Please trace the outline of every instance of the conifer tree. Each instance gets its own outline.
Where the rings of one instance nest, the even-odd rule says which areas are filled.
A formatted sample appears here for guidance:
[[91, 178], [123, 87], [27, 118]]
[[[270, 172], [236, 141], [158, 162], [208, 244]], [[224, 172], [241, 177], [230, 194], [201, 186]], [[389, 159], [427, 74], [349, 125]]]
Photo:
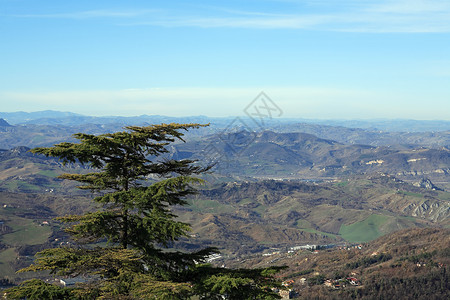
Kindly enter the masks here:
[[[281, 268], [231, 270], [203, 264], [208, 256], [218, 251], [214, 247], [191, 253], [167, 250], [171, 245], [190, 230], [190, 225], [177, 220], [170, 207], [174, 205], [187, 205], [186, 197], [195, 193], [195, 185], [203, 182], [195, 176], [207, 172], [208, 168], [196, 166], [193, 160], [179, 160], [159, 159], [168, 151], [166, 147], [177, 140], [183, 141], [183, 131], [204, 126], [200, 124], [163, 124], [143, 127], [129, 126], [125, 131], [99, 135], [79, 133], [74, 135], [78, 143], [64, 142], [48, 148], [34, 148], [31, 152], [59, 158], [64, 163], [80, 163], [90, 167], [90, 172], [83, 174], [64, 174], [60, 177], [82, 183], [78, 188], [91, 190], [99, 195], [92, 200], [100, 205], [99, 210], [81, 215], [68, 215], [57, 219], [68, 225], [65, 230], [75, 242], [72, 246], [49, 249], [37, 253], [34, 264], [19, 272], [46, 270], [58, 275], [84, 278], [85, 282], [73, 288], [57, 287], [33, 279], [7, 291], [8, 297], [12, 299], [41, 299], [43, 294], [51, 299], [187, 299], [194, 295], [202, 299], [218, 299], [224, 297], [231, 299], [273, 299], [278, 297], [269, 287], [279, 286], [272, 276]], [[159, 179], [148, 185], [150, 177]], [[106, 240], [107, 246], [99, 245]]]

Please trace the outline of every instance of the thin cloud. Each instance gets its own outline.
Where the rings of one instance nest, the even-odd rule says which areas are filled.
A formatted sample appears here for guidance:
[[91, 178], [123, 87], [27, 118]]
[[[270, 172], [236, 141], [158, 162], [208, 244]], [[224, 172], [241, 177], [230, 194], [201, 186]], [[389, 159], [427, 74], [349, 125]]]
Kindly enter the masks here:
[[52, 18], [75, 19], [81, 19], [104, 18], [132, 18], [145, 15], [151, 13], [159, 12], [156, 10], [125, 10], [121, 11], [109, 10], [92, 10], [88, 11], [84, 11], [65, 13], [41, 14], [18, 14], [12, 15], [13, 17], [26, 18]]
[[224, 28], [268, 29], [298, 29], [347, 32], [392, 33], [446, 33], [450, 32], [450, 14], [446, 14], [436, 17], [431, 15], [427, 16], [406, 17], [404, 16], [387, 16], [376, 14], [370, 14], [358, 15], [346, 14], [334, 15], [330, 14], [328, 15], [293, 15], [281, 17], [255, 18], [228, 18], [224, 17], [210, 18], [178, 18], [156, 19], [149, 21], [145, 21], [123, 24], [121, 25], [136, 26], [143, 25], [171, 27]]
[[164, 18], [155, 17], [151, 20], [134, 23], [128, 25], [148, 25], [170, 27], [232, 28], [265, 29], [298, 29], [351, 32], [366, 32], [379, 33], [383, 32], [404, 33], [443, 32], [450, 32], [450, 2], [446, 1], [429, 0], [425, 1], [419, 0], [373, 1], [343, 1], [338, 3], [327, 1], [310, 1], [301, 1], [309, 7], [315, 6], [314, 12], [297, 14], [293, 13], [277, 14], [268, 12], [235, 10], [226, 8], [210, 8], [208, 17], [181, 15]]
[[[205, 28], [292, 29], [349, 32], [390, 33], [422, 33], [427, 32], [446, 33], [450, 32], [450, 2], [446, 0], [386, 0], [382, 1], [368, 0], [357, 1], [353, 0], [339, 1], [324, 0], [278, 1], [274, 0], [280, 13], [274, 13], [270, 11], [237, 9], [230, 7], [197, 6], [195, 11], [177, 10], [164, 8], [158, 9], [106, 10], [95, 10], [67, 13], [14, 15], [15, 17], [32, 18], [59, 18], [84, 19], [107, 18], [125, 20], [117, 25], [134, 26], [188, 27]], [[294, 3], [297, 8], [292, 8]]]
[[314, 27], [331, 21], [335, 17], [324, 15], [287, 15], [282, 17], [252, 18], [220, 17], [180, 18], [161, 19], [130, 24], [127, 25], [152, 25], [168, 27], [189, 27], [212, 28], [238, 28], [261, 29], [305, 29]]
[[367, 7], [367, 11], [382, 13], [405, 14], [416, 14], [439, 13], [437, 14], [445, 13], [450, 11], [450, 2], [447, 0], [397, 0], [395, 1], [387, 1], [383, 3], [378, 3]]

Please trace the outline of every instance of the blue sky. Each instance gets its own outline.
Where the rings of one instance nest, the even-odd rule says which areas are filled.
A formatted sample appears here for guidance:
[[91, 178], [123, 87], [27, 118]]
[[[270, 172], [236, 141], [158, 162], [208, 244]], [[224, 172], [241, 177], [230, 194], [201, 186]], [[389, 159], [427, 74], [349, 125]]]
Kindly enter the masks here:
[[76, 112], [89, 115], [127, 115], [155, 114], [175, 116], [198, 115], [219, 116], [242, 115], [245, 107], [263, 90], [283, 111], [283, 117], [358, 119], [377, 118], [450, 119], [450, 0], [337, 0], [177, 1], [113, 1], [0, 0], [0, 112], [48, 110], [47, 109]]

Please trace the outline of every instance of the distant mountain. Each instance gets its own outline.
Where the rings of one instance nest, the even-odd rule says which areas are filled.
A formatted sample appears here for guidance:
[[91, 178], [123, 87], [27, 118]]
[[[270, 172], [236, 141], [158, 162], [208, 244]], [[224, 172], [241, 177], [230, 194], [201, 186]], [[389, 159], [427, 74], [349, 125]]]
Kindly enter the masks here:
[[[106, 124], [117, 123], [129, 125], [135, 125], [145, 123], [151, 124], [176, 122], [187, 123], [191, 122], [198, 123], [212, 123], [215, 127], [224, 128], [231, 124], [237, 116], [223, 117], [192, 116], [178, 117], [174, 117], [158, 115], [145, 115], [125, 117], [121, 116], [103, 116], [99, 117], [89, 116], [68, 112], [64, 112], [49, 110], [45, 111], [31, 112], [0, 112], [0, 118], [3, 118], [11, 124], [29, 124], [46, 125], [63, 124], [69, 126], [79, 126], [87, 123], [94, 124]], [[364, 130], [374, 132], [386, 131], [391, 132], [429, 132], [450, 131], [450, 121], [442, 120], [419, 120], [397, 119], [349, 120], [327, 119], [282, 118], [266, 119], [264, 125], [264, 130], [286, 129], [290, 126], [324, 126], [341, 127]], [[246, 126], [254, 129], [259, 128], [253, 121], [246, 117], [240, 117], [244, 122]], [[287, 131], [295, 131], [291, 129]]]
[[379, 131], [402, 132], [416, 132], [439, 131], [450, 131], [450, 121], [444, 120], [421, 120], [399, 119], [379, 119], [357, 120], [335, 120], [331, 119], [325, 120], [309, 119], [302, 119], [301, 122], [305, 123], [332, 126], [365, 129], [371, 131]]
[[[239, 131], [222, 138], [233, 144], [221, 148], [229, 153], [234, 151], [241, 154], [228, 162], [230, 166], [225, 170], [226, 176], [218, 173], [207, 176], [222, 176], [188, 199], [189, 206], [175, 208], [173, 212], [179, 216], [179, 220], [192, 224], [192, 239], [180, 241], [176, 247], [181, 250], [199, 249], [205, 246], [216, 246], [222, 248], [224, 254], [232, 257], [261, 253], [273, 247], [289, 247], [307, 244], [338, 244], [369, 241], [396, 230], [413, 227], [450, 226], [450, 193], [430, 188], [428, 184], [416, 186], [402, 180], [393, 174], [379, 173], [381, 165], [391, 166], [393, 172], [399, 170], [420, 170], [413, 165], [428, 170], [441, 163], [448, 167], [448, 151], [422, 149], [404, 151], [357, 145], [348, 145], [302, 133], [288, 133], [262, 132], [255, 135], [249, 132]], [[76, 189], [76, 183], [55, 178], [62, 173], [82, 173], [85, 169], [79, 164], [63, 165], [56, 159], [30, 154], [24, 146], [0, 151], [0, 205], [7, 205], [8, 209], [0, 210], [0, 221], [5, 220], [5, 226], [15, 228], [16, 224], [27, 224], [24, 230], [15, 232], [5, 238], [0, 236], [0, 242], [9, 247], [35, 244], [34, 250], [50, 242], [56, 245], [58, 227], [41, 227], [42, 222], [59, 215], [88, 209], [86, 197], [93, 197], [89, 192]], [[215, 137], [210, 136], [193, 142], [174, 145], [170, 150], [173, 157], [195, 158], [209, 145], [221, 146]], [[7, 262], [25, 263], [25, 257], [33, 254], [30, 247], [28, 251], [16, 252]], [[262, 172], [266, 172], [266, 178], [274, 177], [285, 178], [289, 176], [308, 179], [319, 178], [314, 182], [303, 182], [299, 180], [258, 180], [264, 177]], [[424, 176], [414, 172], [414, 183]], [[443, 182], [448, 182], [448, 175], [441, 173]], [[434, 181], [433, 186], [442, 187], [442, 181]], [[19, 237], [28, 233], [26, 241]]]
[[76, 113], [68, 112], [64, 112], [49, 110], [33, 112], [22, 112], [24, 111], [16, 112], [0, 112], [0, 117], [6, 120], [11, 124], [15, 124], [24, 123], [33, 120], [41, 119], [46, 118], [65, 118], [77, 116], [82, 116]]
[[304, 133], [278, 133], [270, 131], [258, 132], [239, 131], [218, 136], [214, 135], [183, 144], [179, 144], [173, 147], [172, 157], [176, 159], [185, 158], [197, 159], [202, 163], [216, 163], [216, 172], [220, 174], [229, 174], [252, 177], [281, 179], [286, 178], [317, 179], [323, 179], [360, 174], [368, 174], [379, 172], [397, 176], [403, 179], [411, 180], [418, 177], [427, 177], [431, 179], [450, 183], [450, 149], [443, 147], [436, 149], [419, 148], [411, 149], [397, 149], [393, 147], [376, 147], [364, 145], [347, 145], [331, 140], [319, 138], [313, 135]]
[[[450, 121], [383, 120], [363, 121], [329, 120], [285, 119], [282, 118], [267, 120], [263, 127], [259, 127], [250, 119], [246, 117], [212, 118], [204, 116], [178, 117], [172, 117], [156, 115], [145, 115], [130, 117], [113, 116], [101, 117], [85, 116], [69, 112], [47, 111], [28, 113], [24, 112], [0, 113], [0, 117], [8, 123], [16, 126], [0, 126], [0, 130], [7, 133], [0, 136], [0, 148], [6, 149], [22, 145], [27, 147], [44, 146], [69, 140], [73, 133], [82, 132], [98, 134], [122, 130], [126, 125], [141, 126], [152, 124], [179, 122], [180, 123], [210, 123], [209, 127], [188, 132], [186, 137], [202, 137], [209, 134], [221, 134], [225, 129], [228, 133], [245, 130], [257, 133], [264, 131], [271, 131], [279, 133], [308, 133], [323, 139], [333, 140], [343, 144], [361, 144], [373, 146], [391, 146], [397, 149], [413, 149], [421, 146], [432, 148], [450, 147]], [[50, 135], [42, 134], [46, 132]]]
[[[428, 177], [434, 182], [449, 182], [450, 172], [450, 135], [436, 135], [432, 137], [424, 135], [422, 139], [418, 138], [416, 146], [387, 146], [381, 147], [358, 144], [349, 144], [300, 132], [291, 132], [283, 133], [271, 131], [256, 132], [244, 130], [213, 134], [213, 128], [204, 128], [187, 133], [187, 143], [178, 143], [171, 146], [170, 157], [177, 159], [188, 158], [199, 159], [203, 164], [220, 163], [216, 168], [218, 174], [270, 178], [292, 178], [315, 179], [379, 172], [398, 176], [402, 179], [418, 181], [416, 178]], [[123, 126], [116, 124], [86, 124], [78, 127], [71, 126], [25, 125], [5, 127], [0, 136], [0, 149], [8, 149], [21, 146], [29, 147], [48, 146], [65, 141], [75, 141], [70, 135], [79, 132], [99, 134], [123, 130]], [[427, 146], [432, 140], [436, 142], [434, 147]]]
[[1, 118], [0, 119], [0, 127], [10, 127], [11, 125], [5, 120]]
[[128, 117], [118, 116], [103, 116], [99, 117], [93, 116], [89, 116], [68, 112], [63, 112], [48, 110], [47, 111], [31, 112], [13, 112], [9, 113], [5, 112], [0, 112], [0, 117], [3, 118], [12, 124], [31, 125], [51, 125], [82, 126], [88, 124], [97, 124], [101, 125], [112, 124], [118, 124], [123, 126], [128, 125], [138, 125], [149, 124], [170, 123], [175, 122], [182, 123], [208, 123], [213, 119], [218, 124], [223, 124], [220, 126], [226, 126], [232, 118], [209, 118], [205, 116], [197, 116], [175, 117], [156, 115], [144, 115]]
[[330, 125], [307, 123], [292, 123], [290, 124], [279, 124], [266, 128], [273, 131], [285, 133], [298, 132], [309, 133], [325, 139], [331, 139], [346, 144], [362, 144], [374, 146], [393, 146], [397, 148], [413, 148], [418, 146], [435, 147], [450, 146], [450, 133], [449, 126], [443, 126], [439, 132], [433, 131], [417, 131], [405, 129], [403, 132], [391, 131], [384, 131], [369, 129], [346, 127], [334, 125]]

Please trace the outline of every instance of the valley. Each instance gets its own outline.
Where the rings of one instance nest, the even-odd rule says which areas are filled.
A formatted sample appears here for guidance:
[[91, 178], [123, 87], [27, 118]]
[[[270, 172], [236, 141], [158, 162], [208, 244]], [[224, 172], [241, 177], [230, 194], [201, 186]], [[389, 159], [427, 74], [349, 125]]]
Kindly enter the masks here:
[[[188, 206], [176, 206], [173, 211], [180, 221], [191, 224], [192, 230], [187, 238], [182, 238], [171, 247], [183, 251], [199, 250], [206, 247], [216, 247], [222, 252], [211, 260], [214, 264], [232, 267], [245, 262], [246, 266], [289, 265], [289, 270], [279, 276], [295, 279], [295, 289], [307, 295], [313, 292], [322, 293], [322, 287], [313, 284], [299, 285], [300, 279], [312, 280], [320, 275], [327, 281], [336, 272], [352, 273], [346, 265], [329, 266], [327, 262], [344, 248], [364, 245], [363, 251], [350, 250], [340, 262], [364, 259], [372, 249], [387, 237], [395, 237], [398, 232], [427, 232], [447, 237], [450, 226], [450, 142], [446, 132], [432, 133], [435, 143], [428, 148], [422, 144], [371, 145], [338, 141], [303, 132], [285, 132], [287, 125], [283, 130], [275, 131], [277, 124], [270, 130], [254, 131], [238, 128], [225, 132], [214, 126], [199, 133], [188, 135], [185, 143], [175, 143], [163, 159], [194, 159], [199, 166], [214, 165], [210, 172], [201, 176], [208, 182], [198, 188], [198, 194], [187, 198]], [[35, 125], [8, 126], [4, 124], [0, 133], [0, 144], [8, 147], [0, 151], [0, 277], [17, 283], [35, 274], [15, 273], [15, 271], [31, 263], [36, 252], [49, 247], [58, 247], [72, 241], [62, 232], [62, 226], [54, 217], [87, 212], [96, 209], [90, 200], [95, 194], [78, 189], [75, 183], [56, 177], [64, 173], [82, 173], [91, 170], [79, 163], [62, 164], [59, 160], [29, 153], [31, 147], [51, 144], [63, 140], [70, 141], [70, 134], [83, 129], [95, 134], [120, 128], [120, 124], [63, 126]], [[304, 249], [308, 244], [327, 250], [315, 255]], [[368, 285], [373, 284], [373, 274], [361, 277]], [[423, 136], [424, 143], [429, 141], [430, 133], [410, 133]], [[347, 297], [348, 291], [339, 290], [339, 295]], [[147, 178], [147, 184], [155, 182], [158, 178]], [[368, 138], [372, 133], [359, 128], [356, 132], [366, 132]], [[445, 256], [440, 257], [444, 264], [449, 260]], [[396, 261], [390, 257], [389, 264], [396, 265]], [[299, 264], [299, 259], [312, 262]], [[46, 278], [47, 274], [38, 275]]]

